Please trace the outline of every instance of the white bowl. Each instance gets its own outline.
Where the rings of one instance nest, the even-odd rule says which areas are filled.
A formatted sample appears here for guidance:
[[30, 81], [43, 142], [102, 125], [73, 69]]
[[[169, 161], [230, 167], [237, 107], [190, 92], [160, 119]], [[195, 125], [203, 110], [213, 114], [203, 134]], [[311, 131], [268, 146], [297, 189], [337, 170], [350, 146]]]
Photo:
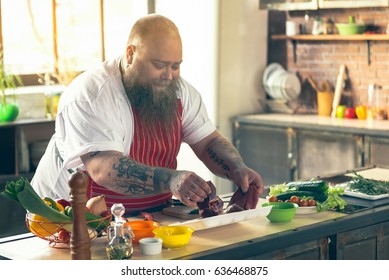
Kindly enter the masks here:
[[162, 239], [158, 238], [148, 237], [150, 238], [143, 238], [139, 240], [141, 254], [144, 255], [153, 255], [160, 254], [162, 250]]

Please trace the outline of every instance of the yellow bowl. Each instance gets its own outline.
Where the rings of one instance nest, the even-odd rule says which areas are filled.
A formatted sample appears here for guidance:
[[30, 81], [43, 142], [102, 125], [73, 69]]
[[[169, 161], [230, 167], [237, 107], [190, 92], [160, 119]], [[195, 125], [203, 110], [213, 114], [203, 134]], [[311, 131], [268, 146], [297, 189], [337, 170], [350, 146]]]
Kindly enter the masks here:
[[133, 243], [138, 243], [140, 239], [148, 237], [154, 237], [155, 235], [152, 231], [159, 226], [159, 223], [154, 221], [146, 220], [133, 220], [135, 221], [130, 221], [125, 223], [125, 226], [129, 226], [131, 227], [134, 234]]
[[190, 240], [191, 236], [194, 231], [195, 230], [191, 227], [185, 226], [161, 226], [159, 227], [154, 229], [153, 232], [154, 233], [156, 238], [158, 238], [162, 239], [164, 248], [172, 249], [176, 249], [181, 248], [188, 244]]

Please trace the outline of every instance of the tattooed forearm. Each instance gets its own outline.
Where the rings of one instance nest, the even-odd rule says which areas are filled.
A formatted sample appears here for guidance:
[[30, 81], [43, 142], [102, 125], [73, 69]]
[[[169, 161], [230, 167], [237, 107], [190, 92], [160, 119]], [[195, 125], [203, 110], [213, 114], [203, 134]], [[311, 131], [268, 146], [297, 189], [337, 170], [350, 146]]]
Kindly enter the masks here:
[[154, 171], [153, 185], [154, 185], [156, 191], [161, 191], [163, 192], [170, 191], [170, 185], [172, 177], [172, 174], [170, 170], [168, 169], [160, 168], [156, 168]]
[[121, 158], [118, 164], [113, 164], [111, 168], [117, 172], [117, 178], [115, 181], [115, 188], [119, 189], [122, 193], [131, 195], [148, 194], [155, 194], [170, 191], [169, 184], [172, 176], [171, 172], [167, 169], [161, 168], [154, 168], [138, 164], [130, 158]]
[[225, 163], [223, 159], [219, 157], [215, 151], [210, 147], [208, 147], [207, 151], [209, 156], [216, 165], [221, 166], [222, 169], [226, 172], [228, 172], [230, 169], [230, 167]]
[[225, 177], [229, 178], [229, 172], [237, 167], [243, 166], [244, 164], [238, 152], [233, 145], [223, 138], [215, 138], [209, 145], [207, 149], [207, 155], [214, 165], [218, 166]]

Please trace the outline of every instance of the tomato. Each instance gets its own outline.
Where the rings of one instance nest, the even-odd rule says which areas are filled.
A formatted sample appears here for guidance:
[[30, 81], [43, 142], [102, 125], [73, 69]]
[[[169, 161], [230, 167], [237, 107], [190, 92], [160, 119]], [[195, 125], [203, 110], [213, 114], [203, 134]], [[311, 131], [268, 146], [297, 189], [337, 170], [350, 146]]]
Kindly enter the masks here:
[[308, 201], [305, 199], [301, 199], [300, 202], [299, 206], [302, 207], [307, 207], [308, 205]]
[[65, 229], [61, 229], [58, 233], [58, 238], [62, 244], [63, 243], [66, 244], [70, 242], [70, 237], [71, 237], [70, 233], [66, 230]]
[[310, 199], [308, 202], [308, 206], [316, 206], [316, 201], [314, 199]]
[[356, 114], [355, 108], [349, 107], [347, 108], [346, 109], [344, 115], [345, 118], [350, 119], [355, 119], [357, 117]]
[[290, 199], [291, 202], [294, 203], [299, 204], [300, 200], [298, 196], [292, 196]]
[[278, 200], [276, 196], [270, 196], [269, 198], [269, 202], [277, 202]]

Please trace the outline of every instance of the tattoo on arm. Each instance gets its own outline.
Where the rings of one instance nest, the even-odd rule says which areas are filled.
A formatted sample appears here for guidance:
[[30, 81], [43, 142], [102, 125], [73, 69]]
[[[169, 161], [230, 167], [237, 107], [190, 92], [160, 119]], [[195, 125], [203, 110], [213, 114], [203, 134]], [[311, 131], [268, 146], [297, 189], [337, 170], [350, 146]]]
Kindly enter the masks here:
[[141, 165], [129, 158], [121, 158], [118, 164], [113, 164], [112, 167], [113, 170], [117, 171], [116, 188], [121, 189], [124, 193], [129, 195], [150, 194], [158, 194], [162, 192], [166, 192], [166, 190], [170, 190], [169, 186], [169, 182], [171, 178], [171, 174], [166, 170], [162, 168], [156, 168], [153, 173], [153, 168], [143, 165]]
[[[234, 167], [235, 166], [240, 166], [244, 164], [239, 154], [235, 148], [229, 143], [225, 141], [222, 139], [216, 139], [207, 147], [207, 152], [210, 158], [216, 165], [221, 167], [224, 172], [226, 177], [229, 178], [228, 173], [231, 169], [231, 166], [228, 164], [233, 162]], [[222, 146], [222, 148], [226, 153], [229, 162], [228, 162], [220, 156], [212, 147], [213, 145]]]
[[218, 156], [216, 152], [210, 147], [208, 147], [207, 151], [209, 156], [213, 161], [216, 165], [221, 166], [222, 169], [227, 173], [230, 169], [230, 168], [225, 162], [224, 164], [224, 160]]

